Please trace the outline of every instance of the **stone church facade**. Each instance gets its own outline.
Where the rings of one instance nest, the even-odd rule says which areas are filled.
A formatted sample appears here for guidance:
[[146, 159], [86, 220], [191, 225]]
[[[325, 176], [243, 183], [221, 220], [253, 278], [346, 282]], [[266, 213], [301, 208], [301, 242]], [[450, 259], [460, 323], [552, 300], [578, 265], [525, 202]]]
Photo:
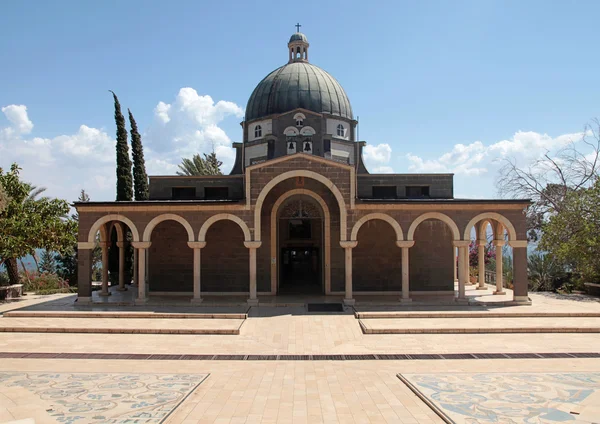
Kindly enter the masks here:
[[[365, 142], [356, 140], [356, 124], [349, 100], [343, 88], [330, 74], [308, 62], [309, 43], [303, 33], [294, 33], [288, 44], [288, 63], [269, 74], [256, 87], [247, 103], [242, 143], [234, 143], [237, 158], [229, 176], [151, 176], [149, 201], [75, 203], [79, 216], [79, 268], [78, 297], [81, 302], [91, 301], [91, 255], [99, 232], [105, 265], [111, 249], [119, 250], [119, 289], [124, 291], [126, 234], [129, 229], [134, 255], [134, 282], [138, 290], [136, 303], [145, 303], [151, 295], [177, 294], [190, 296], [191, 302], [199, 303], [206, 294], [248, 295], [248, 304], [257, 304], [261, 296], [282, 295], [343, 295], [346, 304], [353, 304], [355, 294], [394, 295], [400, 303], [422, 294], [452, 294], [458, 279], [458, 299], [465, 298], [465, 286], [469, 284], [468, 247], [474, 229], [481, 259], [490, 232], [496, 245], [497, 259], [502, 263], [502, 246], [506, 243], [512, 247], [515, 302], [527, 302], [527, 251], [525, 213], [529, 200], [470, 200], [453, 198], [453, 174], [370, 174], [361, 158]], [[100, 295], [109, 295], [107, 270]], [[482, 271], [479, 284], [484, 288]], [[501, 283], [496, 292], [502, 293]]]

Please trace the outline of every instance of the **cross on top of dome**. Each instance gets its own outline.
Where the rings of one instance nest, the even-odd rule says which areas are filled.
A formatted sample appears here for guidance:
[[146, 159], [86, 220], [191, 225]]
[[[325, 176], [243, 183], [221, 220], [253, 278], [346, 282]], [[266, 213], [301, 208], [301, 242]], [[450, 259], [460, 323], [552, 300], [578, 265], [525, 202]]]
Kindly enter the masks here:
[[295, 25], [297, 30], [296, 32], [300, 32], [300, 28], [302, 25], [298, 23]]

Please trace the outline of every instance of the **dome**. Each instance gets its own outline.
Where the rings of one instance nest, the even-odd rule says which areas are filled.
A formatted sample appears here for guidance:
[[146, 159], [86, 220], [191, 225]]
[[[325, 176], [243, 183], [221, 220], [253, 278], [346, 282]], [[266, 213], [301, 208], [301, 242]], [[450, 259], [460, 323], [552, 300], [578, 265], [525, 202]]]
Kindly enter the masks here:
[[297, 32], [290, 37], [289, 43], [296, 41], [300, 41], [308, 43], [307, 37], [303, 33]]
[[[287, 64], [273, 71], [260, 82], [253, 91], [247, 104], [245, 120], [249, 121], [270, 115], [284, 113], [300, 107], [317, 113], [325, 113], [352, 120], [353, 116], [350, 102], [343, 88], [331, 75], [322, 69], [305, 61], [295, 61]], [[299, 34], [295, 33], [292, 38]]]

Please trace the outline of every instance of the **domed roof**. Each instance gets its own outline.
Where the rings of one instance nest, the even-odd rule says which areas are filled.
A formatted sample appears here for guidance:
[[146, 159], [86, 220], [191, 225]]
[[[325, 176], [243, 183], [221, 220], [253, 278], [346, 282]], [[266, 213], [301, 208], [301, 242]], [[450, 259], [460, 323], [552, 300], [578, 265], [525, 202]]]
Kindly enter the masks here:
[[308, 43], [307, 36], [306, 38], [305, 34], [298, 32], [297, 32], [291, 36], [289, 42], [290, 43], [296, 41], [302, 41]]
[[350, 102], [343, 88], [331, 75], [322, 69], [305, 61], [295, 61], [287, 64], [275, 70], [265, 77], [256, 87], [251, 95], [246, 108], [245, 120], [249, 121], [270, 115], [284, 113], [300, 107], [317, 113], [324, 113], [338, 116], [349, 119], [353, 119]]

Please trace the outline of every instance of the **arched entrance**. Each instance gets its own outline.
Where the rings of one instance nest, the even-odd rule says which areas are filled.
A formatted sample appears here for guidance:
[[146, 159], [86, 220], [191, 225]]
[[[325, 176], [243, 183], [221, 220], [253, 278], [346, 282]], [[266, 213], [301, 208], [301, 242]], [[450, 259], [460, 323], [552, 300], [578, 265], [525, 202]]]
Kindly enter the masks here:
[[278, 281], [278, 294], [319, 294], [324, 293], [323, 261], [324, 253], [324, 213], [321, 207], [312, 197], [305, 195], [297, 195], [289, 198], [280, 206], [277, 212], [277, 250], [279, 258]]

